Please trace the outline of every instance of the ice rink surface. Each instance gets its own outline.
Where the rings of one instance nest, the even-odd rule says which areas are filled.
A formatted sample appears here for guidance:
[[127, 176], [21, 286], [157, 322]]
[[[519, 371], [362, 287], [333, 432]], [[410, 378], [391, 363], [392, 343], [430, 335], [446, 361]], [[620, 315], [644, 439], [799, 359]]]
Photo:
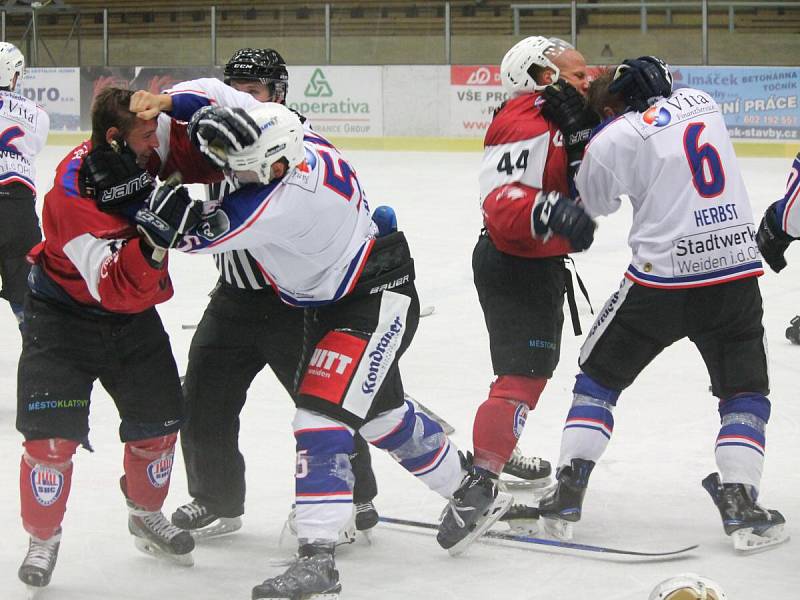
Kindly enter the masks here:
[[[459, 600], [497, 599], [644, 600], [657, 581], [686, 570], [701, 573], [720, 582], [731, 600], [790, 600], [800, 588], [800, 538], [761, 555], [736, 556], [722, 529], [718, 513], [699, 481], [716, 468], [713, 453], [719, 418], [702, 361], [691, 343], [679, 342], [658, 357], [619, 401], [614, 437], [604, 459], [594, 471], [575, 541], [643, 550], [701, 545], [690, 557], [669, 562], [632, 564], [475, 544], [464, 557], [453, 559], [429, 537], [377, 527], [372, 547], [361, 541], [336, 553], [345, 599], [385, 600], [416, 599]], [[98, 384], [92, 397], [91, 439], [95, 452], [78, 451], [58, 564], [51, 585], [39, 594], [41, 600], [200, 600], [249, 599], [251, 586], [284, 570], [269, 563], [293, 552], [278, 547], [279, 534], [293, 497], [294, 448], [290, 423], [294, 407], [268, 368], [254, 381], [242, 418], [241, 446], [247, 460], [248, 497], [243, 529], [237, 534], [197, 545], [194, 568], [176, 567], [137, 553], [126, 527], [126, 507], [118, 486], [124, 448], [117, 437], [118, 416], [107, 394]], [[435, 314], [422, 320], [415, 340], [401, 363], [406, 390], [455, 425], [454, 439], [461, 449], [471, 449], [471, 422], [492, 378], [487, 336], [471, 278], [471, 253], [480, 225], [477, 178], [479, 153], [346, 152], [356, 167], [371, 205], [392, 204], [416, 259], [417, 283], [422, 305], [435, 305]], [[773, 405], [761, 498], [765, 506], [783, 511], [790, 533], [800, 518], [800, 405], [798, 395], [800, 347], [791, 345], [783, 335], [789, 319], [800, 312], [800, 243], [786, 253], [790, 266], [779, 276], [769, 273], [761, 279], [770, 349]], [[25, 589], [15, 575], [28, 543], [19, 521], [18, 468], [22, 437], [15, 429], [16, 367], [21, 341], [6, 303], [0, 309], [0, 481], [4, 499], [0, 505], [0, 600], [25, 599]], [[211, 257], [173, 255], [170, 259], [176, 297], [158, 308], [183, 371], [192, 332], [181, 327], [199, 321], [216, 278]], [[563, 420], [568, 409], [581, 339], [573, 336], [567, 318], [560, 365], [528, 422], [520, 444], [524, 452], [556, 461]], [[626, 242], [631, 210], [626, 209], [602, 221], [593, 248], [575, 260], [597, 310], [617, 287], [630, 257]], [[378, 450], [372, 454], [379, 485], [378, 510], [388, 516], [434, 521], [445, 503]], [[781, 196], [791, 160], [787, 159], [745, 159], [741, 161], [757, 221], [768, 204]], [[38, 161], [40, 196], [51, 187], [54, 169], [69, 147], [50, 147]], [[182, 462], [178, 454], [165, 514], [188, 500]], [[584, 331], [592, 324], [588, 308], [579, 300]]]

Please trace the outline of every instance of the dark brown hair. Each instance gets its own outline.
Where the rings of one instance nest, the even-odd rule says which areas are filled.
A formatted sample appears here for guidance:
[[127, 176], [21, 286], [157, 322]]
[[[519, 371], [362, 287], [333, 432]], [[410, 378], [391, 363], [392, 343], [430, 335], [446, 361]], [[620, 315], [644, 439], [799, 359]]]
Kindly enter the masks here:
[[129, 110], [130, 100], [134, 91], [115, 87], [107, 87], [98, 93], [94, 100], [92, 108], [92, 144], [96, 147], [106, 142], [106, 134], [109, 128], [116, 127], [120, 132], [121, 137], [125, 138], [135, 126], [137, 121], [137, 116]]
[[587, 104], [599, 117], [602, 120], [606, 118], [603, 109], [610, 106], [617, 114], [624, 109], [624, 101], [620, 95], [611, 93], [607, 90], [613, 80], [614, 74], [614, 70], [610, 69], [606, 69], [593, 80], [589, 87], [587, 97]]

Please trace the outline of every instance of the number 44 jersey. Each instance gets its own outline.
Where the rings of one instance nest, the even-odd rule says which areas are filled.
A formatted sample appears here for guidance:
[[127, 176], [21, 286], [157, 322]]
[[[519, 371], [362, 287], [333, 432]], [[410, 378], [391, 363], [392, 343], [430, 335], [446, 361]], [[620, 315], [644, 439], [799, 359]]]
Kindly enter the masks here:
[[729, 135], [718, 105], [706, 92], [683, 87], [642, 113], [626, 112], [595, 133], [587, 148], [576, 178], [576, 185], [583, 205], [592, 216], [609, 214], [618, 209], [626, 195], [633, 205], [633, 221], [628, 241], [634, 255], [625, 276], [641, 285], [663, 288], [685, 288], [716, 284], [764, 273], [755, 240], [756, 230], [747, 193]]

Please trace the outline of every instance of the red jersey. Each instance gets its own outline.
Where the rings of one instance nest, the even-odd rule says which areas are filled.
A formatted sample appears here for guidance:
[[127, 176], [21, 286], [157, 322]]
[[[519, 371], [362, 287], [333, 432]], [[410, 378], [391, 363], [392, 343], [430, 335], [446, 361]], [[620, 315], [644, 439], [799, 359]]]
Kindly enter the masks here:
[[538, 93], [524, 95], [507, 101], [496, 114], [487, 131], [484, 142], [484, 154], [480, 174], [481, 204], [485, 226], [492, 241], [499, 250], [505, 253], [523, 257], [536, 258], [568, 254], [572, 249], [567, 238], [549, 233], [545, 236], [538, 236], [532, 229], [532, 214], [538, 192], [559, 192], [565, 195], [569, 193], [566, 156], [560, 131], [541, 115], [542, 96]]
[[[72, 150], [58, 166], [53, 187], [45, 196], [42, 217], [44, 240], [31, 251], [30, 260], [39, 264], [49, 278], [61, 287], [78, 304], [117, 313], [139, 313], [167, 300], [174, 294], [165, 259], [160, 269], [152, 267], [143, 254], [138, 233], [128, 217], [120, 213], [101, 212], [93, 199], [81, 196], [78, 184], [78, 175], [85, 156], [92, 150], [91, 142], [87, 141]], [[161, 114], [158, 124], [159, 147], [150, 157], [147, 168], [151, 175], [165, 178], [175, 171], [181, 171], [185, 183], [209, 183], [223, 179], [222, 173], [214, 169], [192, 145], [186, 132], [186, 125]]]

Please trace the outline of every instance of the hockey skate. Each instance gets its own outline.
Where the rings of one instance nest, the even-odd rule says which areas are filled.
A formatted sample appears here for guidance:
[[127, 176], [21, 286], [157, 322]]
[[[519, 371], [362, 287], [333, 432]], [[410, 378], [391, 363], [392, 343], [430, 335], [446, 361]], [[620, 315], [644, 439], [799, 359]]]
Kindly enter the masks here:
[[461, 555], [472, 542], [490, 528], [508, 509], [512, 501], [512, 495], [499, 491], [496, 480], [485, 473], [477, 471], [471, 464], [471, 456], [465, 460], [466, 473], [459, 487], [453, 494], [444, 510], [437, 535], [437, 542], [453, 556]]
[[372, 501], [360, 503], [354, 503], [355, 519], [355, 529], [362, 534], [366, 540], [368, 544], [372, 544], [372, 531], [379, 521], [379, 515]]
[[205, 505], [195, 500], [177, 508], [170, 518], [173, 525], [189, 532], [193, 538], [197, 540], [228, 535], [238, 531], [242, 526], [242, 517], [220, 517], [213, 513]]
[[189, 533], [172, 525], [166, 518], [161, 511], [149, 511], [135, 504], [128, 498], [126, 480], [124, 475], [120, 480], [120, 486], [125, 497], [129, 513], [128, 524], [129, 532], [134, 536], [136, 548], [142, 552], [158, 558], [166, 558], [182, 566], [193, 566], [194, 562], [191, 553], [195, 545], [194, 541]]
[[573, 533], [573, 524], [581, 519], [582, 504], [591, 472], [595, 465], [593, 461], [575, 458], [571, 460], [571, 464], [558, 469], [556, 487], [540, 500], [538, 509], [546, 532], [557, 539], [567, 541], [572, 539]]
[[57, 560], [61, 536], [60, 527], [53, 536], [46, 540], [42, 540], [34, 536], [30, 536], [28, 551], [18, 571], [18, 578], [28, 586], [29, 598], [33, 598], [39, 590], [49, 584]]
[[792, 318], [790, 322], [790, 326], [786, 329], [785, 334], [786, 338], [793, 344], [800, 345], [800, 315], [799, 315]]
[[[279, 548], [294, 548], [297, 544], [296, 511], [296, 506], [292, 504], [289, 515], [284, 523], [279, 539]], [[337, 547], [354, 543], [356, 540], [356, 534], [357, 528], [354, 515], [351, 515], [349, 520], [339, 534], [339, 538], [335, 544]]]
[[711, 496], [720, 513], [725, 533], [731, 537], [736, 551], [744, 553], [753, 553], [788, 541], [789, 537], [784, 531], [785, 520], [781, 513], [775, 510], [767, 510], [756, 503], [752, 488], [743, 484], [722, 484], [718, 473], [712, 473], [701, 482]]
[[541, 494], [545, 488], [551, 485], [550, 477], [552, 470], [551, 464], [546, 460], [536, 457], [526, 457], [516, 446], [510, 458], [503, 468], [503, 473], [510, 475], [518, 479], [499, 478], [499, 485], [501, 490], [512, 494], [516, 491], [529, 491], [535, 494]]
[[270, 599], [274, 598], [294, 600], [333, 600], [338, 599], [341, 588], [339, 581], [339, 574], [335, 567], [333, 545], [317, 544], [303, 544], [298, 551], [298, 555], [286, 571], [282, 574], [266, 580], [252, 589], [252, 600]]

